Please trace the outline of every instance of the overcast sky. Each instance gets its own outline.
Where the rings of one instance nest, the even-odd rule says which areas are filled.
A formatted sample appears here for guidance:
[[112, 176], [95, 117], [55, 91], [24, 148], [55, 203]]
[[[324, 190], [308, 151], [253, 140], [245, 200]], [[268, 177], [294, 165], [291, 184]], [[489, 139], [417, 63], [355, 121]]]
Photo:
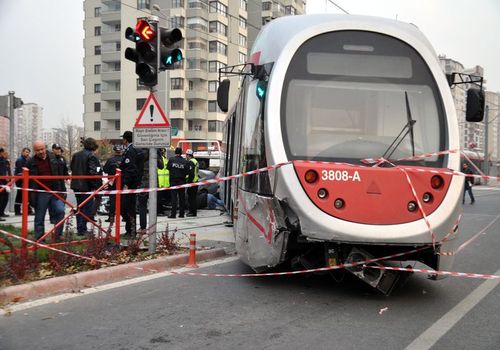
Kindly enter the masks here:
[[[26, 102], [34, 102], [44, 107], [44, 127], [58, 127], [65, 117], [75, 123], [82, 125], [83, 105], [83, 0], [0, 0], [0, 95], [7, 94], [9, 90], [13, 90]], [[484, 68], [489, 90], [500, 91], [500, 0], [334, 0], [334, 2], [351, 14], [371, 15], [396, 19], [416, 24], [428, 38], [438, 54], [445, 54], [468, 67], [480, 65]], [[307, 12], [312, 13], [324, 12], [343, 13], [327, 0], [307, 0]]]

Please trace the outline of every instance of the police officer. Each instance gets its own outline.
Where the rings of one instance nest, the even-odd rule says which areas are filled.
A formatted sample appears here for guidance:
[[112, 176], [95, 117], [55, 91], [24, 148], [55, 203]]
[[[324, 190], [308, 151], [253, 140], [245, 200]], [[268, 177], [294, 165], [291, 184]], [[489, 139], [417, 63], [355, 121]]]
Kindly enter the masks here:
[[[122, 156], [119, 167], [122, 172], [122, 189], [137, 189], [142, 179], [144, 164], [144, 156], [142, 152], [134, 147], [133, 142], [133, 133], [130, 131], [125, 131], [122, 137], [122, 143], [125, 149]], [[136, 236], [136, 194], [127, 194], [122, 202], [122, 216], [126, 223], [125, 227], [126, 231], [125, 236], [133, 238]]]
[[[197, 183], [199, 180], [198, 174], [199, 166], [198, 161], [194, 158], [193, 151], [189, 148], [186, 152], [186, 159], [192, 163], [192, 167], [193, 171], [190, 172], [187, 179], [187, 183]], [[187, 215], [189, 217], [197, 217], [197, 197], [198, 187], [194, 186], [187, 189], [189, 212]]]
[[[182, 149], [178, 147], [175, 150], [175, 156], [170, 158], [168, 161], [167, 168], [169, 170], [170, 180], [170, 185], [175, 186], [182, 185], [186, 183], [186, 177], [192, 170], [192, 163], [188, 161], [182, 157]], [[171, 212], [169, 218], [175, 218], [177, 210], [177, 202], [179, 199], [179, 217], [182, 218], [184, 217], [185, 205], [185, 188], [180, 189], [172, 190], [171, 199], [171, 203], [172, 207]]]
[[[158, 177], [158, 188], [166, 188], [170, 187], [169, 170], [167, 169], [168, 161], [165, 149], [160, 149], [159, 160], [162, 164], [162, 168], [159, 167], [157, 171]], [[167, 202], [170, 202], [170, 190], [158, 191], [157, 211], [157, 215], [160, 216], [166, 215], [164, 212], [163, 205], [166, 205]]]
[[[118, 167], [122, 157], [122, 145], [114, 145], [113, 147], [114, 155], [106, 161], [103, 170], [107, 175], [115, 175], [117, 167]], [[110, 195], [109, 210], [109, 217], [105, 222], [114, 222], [115, 212], [116, 199], [116, 195]], [[113, 182], [108, 186], [109, 190], [115, 190], [117, 185]]]

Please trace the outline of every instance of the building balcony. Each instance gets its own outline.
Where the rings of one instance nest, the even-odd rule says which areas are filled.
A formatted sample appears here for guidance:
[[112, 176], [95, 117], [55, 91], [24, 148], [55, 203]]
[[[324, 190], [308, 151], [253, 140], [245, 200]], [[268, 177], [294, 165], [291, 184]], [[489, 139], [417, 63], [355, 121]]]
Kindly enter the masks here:
[[208, 93], [206, 90], [202, 90], [199, 89], [195, 90], [187, 91], [185, 96], [186, 96], [187, 99], [198, 99], [207, 100], [208, 98]]
[[108, 23], [106, 24], [120, 22], [121, 20], [121, 11], [119, 10], [110, 10], [106, 11], [102, 11], [101, 14], [101, 19], [102, 23]]
[[116, 100], [120, 100], [120, 91], [112, 91], [102, 90], [101, 93], [101, 98], [103, 101]]
[[187, 28], [186, 31], [186, 38], [189, 39], [203, 38], [208, 39], [208, 33], [200, 32], [200, 29], [196, 29], [196, 30], [189, 28]]
[[121, 32], [119, 31], [105, 31], [107, 32], [103, 32], [101, 36], [101, 40], [103, 43], [110, 42], [119, 42], [121, 39]]
[[169, 98], [171, 99], [176, 98], [185, 98], [185, 91], [180, 89], [178, 90], [170, 90]]
[[185, 138], [188, 139], [207, 139], [207, 132], [205, 131], [185, 131]]
[[186, 78], [189, 79], [196, 79], [207, 80], [208, 76], [208, 72], [206, 70], [198, 69], [187, 69], [186, 72]]
[[184, 110], [172, 110], [168, 111], [168, 110], [166, 111], [168, 119], [180, 119], [184, 118], [185, 113]]
[[186, 57], [188, 57], [191, 59], [206, 59], [208, 52], [206, 49], [202, 49], [199, 48], [195, 49], [188, 49], [186, 52]]
[[120, 80], [121, 71], [107, 71], [101, 73], [101, 80], [104, 81], [116, 81]]
[[120, 111], [101, 111], [101, 119], [104, 120], [119, 120], [120, 118]]
[[226, 25], [227, 26], [229, 26], [229, 17], [226, 17], [221, 14], [217, 12], [218, 13], [209, 13], [209, 21], [218, 21]]
[[113, 62], [120, 61], [121, 59], [121, 52], [119, 51], [105, 51], [107, 52], [102, 52], [101, 57], [102, 62]]
[[203, 120], [207, 120], [207, 112], [203, 110], [193, 110], [189, 111], [186, 111], [185, 116], [186, 114], [186, 119], [192, 119]]
[[207, 139], [215, 139], [221, 141], [223, 138], [223, 133], [221, 132], [208, 132], [207, 135]]
[[[195, 17], [208, 18], [208, 12], [207, 8], [188, 8], [186, 11], [188, 17]], [[194, 4], [196, 4], [195, 2]]]

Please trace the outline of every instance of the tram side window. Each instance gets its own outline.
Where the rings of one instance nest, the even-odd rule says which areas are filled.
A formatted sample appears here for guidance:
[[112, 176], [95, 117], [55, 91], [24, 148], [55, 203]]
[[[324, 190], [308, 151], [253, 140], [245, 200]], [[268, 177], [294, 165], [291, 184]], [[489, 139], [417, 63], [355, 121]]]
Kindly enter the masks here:
[[[268, 166], [265, 154], [263, 111], [260, 104], [265, 102], [260, 102], [255, 93], [249, 93], [244, 109], [244, 115], [241, 150], [240, 172], [247, 172]], [[242, 178], [241, 185], [242, 189], [250, 192], [257, 193], [261, 195], [272, 195], [268, 171], [256, 174], [247, 176]], [[251, 92], [256, 90], [257, 80], [251, 82], [245, 81], [245, 88]]]

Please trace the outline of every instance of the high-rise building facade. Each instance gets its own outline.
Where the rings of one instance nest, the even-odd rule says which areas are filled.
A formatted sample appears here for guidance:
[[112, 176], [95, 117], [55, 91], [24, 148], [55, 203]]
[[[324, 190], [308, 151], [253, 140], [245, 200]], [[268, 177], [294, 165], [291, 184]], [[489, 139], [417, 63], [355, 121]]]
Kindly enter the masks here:
[[15, 123], [14, 134], [15, 132], [14, 151], [17, 156], [23, 148], [27, 147], [31, 148], [34, 141], [42, 139], [43, 112], [43, 108], [37, 104], [33, 103], [27, 103], [22, 105], [22, 107], [15, 109], [14, 113]]
[[[247, 59], [249, 48], [262, 24], [279, 15], [304, 13], [303, 0], [284, 0], [277, 2], [268, 11], [266, 2], [250, 0], [152, 0], [124, 0], [120, 1], [98, 0], [85, 0], [84, 39], [85, 56], [84, 61], [85, 72], [84, 81], [84, 127], [86, 136], [98, 139], [118, 139], [121, 131], [131, 130], [149, 93], [147, 88], [138, 84], [134, 63], [124, 58], [125, 47], [133, 47], [133, 43], [124, 37], [125, 28], [134, 26], [139, 17], [157, 16], [161, 27], [182, 28], [184, 37], [179, 46], [183, 51], [185, 58], [176, 69], [160, 73], [156, 88], [158, 100], [166, 111], [173, 128], [173, 144], [176, 139], [222, 139], [222, 130], [225, 114], [219, 110], [216, 100], [220, 68], [245, 63]], [[232, 79], [230, 103], [234, 102], [238, 87], [238, 79]], [[258, 12], [249, 12], [249, 6], [258, 6]], [[250, 41], [249, 37], [251, 29], [255, 34]]]

